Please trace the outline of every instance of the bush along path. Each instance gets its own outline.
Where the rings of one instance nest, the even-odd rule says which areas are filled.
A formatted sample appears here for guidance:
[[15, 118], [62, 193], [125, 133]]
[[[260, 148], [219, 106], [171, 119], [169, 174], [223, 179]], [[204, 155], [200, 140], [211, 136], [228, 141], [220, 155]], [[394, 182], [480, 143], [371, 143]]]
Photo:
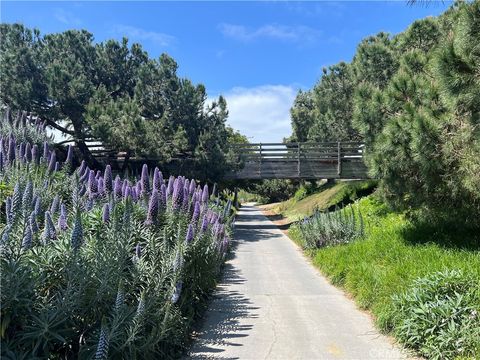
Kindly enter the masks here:
[[235, 250], [234, 255], [225, 265], [224, 277], [212, 302], [197, 340], [188, 355], [192, 358], [246, 359], [404, 359], [407, 355], [376, 331], [369, 316], [357, 309], [352, 301], [346, 298], [344, 294], [326, 281], [311, 265], [298, 248], [270, 221], [255, 206], [243, 206], [237, 214], [233, 246]]
[[103, 172], [91, 170], [83, 163], [77, 170], [71, 167], [71, 148], [65, 162], [59, 162], [48, 143], [43, 124], [32, 124], [23, 115], [13, 120], [3, 118], [0, 127], [0, 178], [2, 202], [0, 215], [1, 317], [0, 330], [2, 359], [108, 359], [143, 359], [176, 358], [183, 351], [192, 324], [197, 318], [214, 287], [228, 247], [232, 220], [230, 202], [211, 201], [208, 186], [201, 187], [193, 180], [170, 177], [166, 182], [157, 167], [152, 172], [144, 165], [140, 180], [114, 178], [109, 167]]

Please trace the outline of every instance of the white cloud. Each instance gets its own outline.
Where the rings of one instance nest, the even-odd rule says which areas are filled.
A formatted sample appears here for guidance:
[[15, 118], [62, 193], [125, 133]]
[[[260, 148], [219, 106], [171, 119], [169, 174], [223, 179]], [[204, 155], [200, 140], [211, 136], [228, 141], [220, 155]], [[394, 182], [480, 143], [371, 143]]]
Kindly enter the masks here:
[[322, 31], [305, 26], [288, 26], [275, 24], [265, 25], [255, 29], [244, 27], [246, 26], [225, 23], [221, 23], [219, 28], [223, 35], [240, 41], [247, 42], [262, 38], [266, 38], [300, 43], [310, 43], [315, 41], [321, 34]]
[[248, 137], [250, 142], [281, 142], [283, 138], [291, 135], [290, 109], [296, 96], [297, 91], [293, 86], [277, 85], [264, 85], [259, 87], [247, 88], [238, 87], [230, 90], [224, 96], [226, 99], [229, 112], [228, 122], [232, 127]]
[[122, 36], [126, 36], [129, 40], [138, 41], [150, 41], [160, 46], [168, 46], [172, 44], [176, 39], [174, 36], [167, 34], [153, 31], [149, 31], [144, 29], [126, 25], [118, 25], [114, 27], [114, 32]]

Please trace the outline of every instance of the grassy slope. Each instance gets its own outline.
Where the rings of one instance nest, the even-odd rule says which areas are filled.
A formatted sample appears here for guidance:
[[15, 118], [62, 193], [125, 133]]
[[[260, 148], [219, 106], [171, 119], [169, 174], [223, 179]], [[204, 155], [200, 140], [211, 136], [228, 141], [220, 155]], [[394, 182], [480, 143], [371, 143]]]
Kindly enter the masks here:
[[345, 203], [351, 202], [364, 193], [369, 193], [375, 184], [374, 181], [361, 181], [346, 181], [338, 182], [333, 185], [326, 185], [320, 188], [319, 191], [301, 200], [292, 199], [266, 207], [269, 210], [282, 215], [292, 221], [297, 221], [307, 216], [311, 216], [316, 209], [323, 210]]
[[[352, 295], [361, 307], [372, 311], [380, 328], [385, 331], [390, 330], [393, 314], [391, 298], [393, 294], [404, 292], [414, 279], [424, 276], [433, 272], [448, 269], [459, 269], [472, 273], [480, 282], [480, 250], [473, 248], [475, 234], [446, 234], [444, 229], [440, 230], [425, 225], [415, 227], [401, 214], [389, 212], [370, 197], [359, 200], [359, 204], [367, 225], [366, 239], [343, 245], [314, 250], [311, 254], [313, 263], [335, 284], [343, 287]], [[301, 242], [300, 232], [293, 226], [288, 234], [296, 241]], [[448, 243], [452, 241], [465, 246], [462, 248]]]

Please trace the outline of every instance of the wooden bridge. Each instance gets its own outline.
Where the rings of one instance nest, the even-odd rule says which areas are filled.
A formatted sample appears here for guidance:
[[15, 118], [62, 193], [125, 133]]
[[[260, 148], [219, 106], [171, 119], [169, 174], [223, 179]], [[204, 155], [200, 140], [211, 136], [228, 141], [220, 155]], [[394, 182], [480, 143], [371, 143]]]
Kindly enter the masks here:
[[[224, 178], [228, 180], [284, 179], [363, 179], [368, 178], [367, 169], [363, 162], [364, 144], [360, 142], [302, 142], [300, 143], [261, 143], [231, 144], [238, 163], [237, 169], [226, 174]], [[105, 149], [100, 142], [91, 140], [87, 145], [96, 160], [103, 164], [110, 163], [116, 170], [124, 170], [128, 167], [139, 170], [146, 159], [133, 157], [129, 157], [126, 152], [121, 152]], [[189, 157], [183, 157], [177, 162], [183, 166], [188, 166]], [[157, 159], [147, 159], [154, 163]]]
[[367, 169], [363, 162], [364, 144], [359, 142], [324, 142], [320, 143], [304, 142], [302, 143], [278, 143], [236, 144], [232, 146], [240, 164], [240, 169], [226, 174], [225, 179], [328, 179], [361, 179], [368, 178]]

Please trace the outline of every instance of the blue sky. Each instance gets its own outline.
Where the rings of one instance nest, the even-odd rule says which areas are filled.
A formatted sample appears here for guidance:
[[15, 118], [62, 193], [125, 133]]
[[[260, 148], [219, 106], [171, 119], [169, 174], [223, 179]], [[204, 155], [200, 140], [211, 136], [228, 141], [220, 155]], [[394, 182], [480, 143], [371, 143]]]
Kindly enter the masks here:
[[291, 133], [289, 109], [298, 90], [310, 88], [319, 78], [322, 67], [342, 61], [350, 61], [360, 40], [369, 35], [382, 31], [397, 33], [403, 30], [416, 19], [439, 14], [447, 9], [448, 4], [433, 3], [428, 6], [408, 6], [406, 1], [385, 2], [379, 1], [329, 2], [103, 2], [19, 2], [1, 1], [1, 22], [20, 22], [30, 27], [38, 27], [42, 33], [57, 32], [73, 28], [86, 29], [94, 34], [96, 41], [126, 36], [132, 41], [141, 43], [153, 58], [166, 51], [179, 63], [179, 74], [188, 77], [197, 83], [204, 83], [211, 98], [222, 94], [226, 97], [230, 112], [230, 124], [244, 133], [253, 141], [271, 142], [280, 141]]

